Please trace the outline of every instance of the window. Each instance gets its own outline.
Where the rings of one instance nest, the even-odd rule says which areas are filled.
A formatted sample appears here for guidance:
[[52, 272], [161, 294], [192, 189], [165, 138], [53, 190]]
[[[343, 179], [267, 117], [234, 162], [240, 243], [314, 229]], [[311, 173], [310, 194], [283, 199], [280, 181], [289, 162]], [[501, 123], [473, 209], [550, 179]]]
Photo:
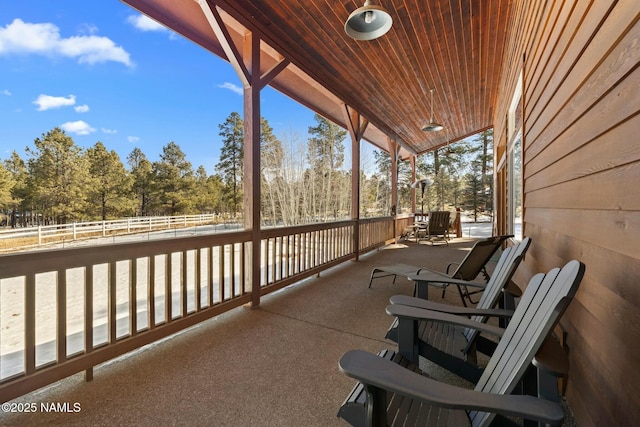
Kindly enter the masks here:
[[514, 239], [518, 240], [522, 240], [523, 236], [522, 227], [523, 214], [522, 191], [522, 133], [519, 129], [510, 147], [508, 160], [509, 166], [509, 219], [510, 233], [514, 235]]
[[523, 236], [523, 171], [522, 116], [522, 74], [521, 74], [511, 102], [508, 118], [507, 129], [509, 141], [508, 148], [508, 177], [507, 175], [508, 185], [507, 203], [508, 211], [508, 231], [514, 235], [514, 239], [518, 240], [522, 240]]

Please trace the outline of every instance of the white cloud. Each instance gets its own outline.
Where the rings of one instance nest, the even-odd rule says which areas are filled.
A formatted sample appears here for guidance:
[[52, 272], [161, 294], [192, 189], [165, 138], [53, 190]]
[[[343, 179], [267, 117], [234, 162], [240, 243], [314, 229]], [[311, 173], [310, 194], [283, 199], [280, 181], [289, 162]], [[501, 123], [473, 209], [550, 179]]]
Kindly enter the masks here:
[[0, 27], [0, 56], [12, 54], [39, 54], [45, 56], [60, 56], [74, 58], [80, 63], [93, 64], [111, 61], [119, 62], [129, 67], [134, 67], [128, 52], [108, 38], [92, 35], [82, 35], [65, 38], [61, 37], [59, 28], [55, 25], [50, 23], [27, 23], [17, 18], [11, 23], [4, 28]]
[[79, 113], [85, 113], [89, 111], [89, 106], [85, 104], [86, 105], [81, 105], [74, 107], [74, 110]]
[[117, 130], [113, 129], [102, 128], [101, 131], [105, 134], [116, 134], [117, 132]]
[[79, 31], [82, 33], [87, 34], [96, 34], [98, 31], [98, 27], [93, 24], [85, 23], [79, 27]]
[[244, 92], [243, 88], [239, 86], [229, 82], [226, 82], [217, 86], [220, 88], [227, 89], [237, 94], [242, 95]]
[[143, 31], [167, 31], [168, 29], [162, 25], [155, 21], [145, 15], [131, 15], [127, 18], [127, 22], [134, 26], [137, 29]]
[[59, 108], [66, 106], [71, 106], [75, 104], [75, 95], [70, 95], [67, 97], [56, 97], [42, 94], [32, 103], [38, 106], [37, 110], [42, 111]]
[[74, 122], [66, 122], [60, 126], [63, 130], [69, 133], [74, 133], [80, 135], [87, 135], [96, 131], [96, 129], [92, 128], [89, 124], [83, 121], [76, 121]]
[[13, 94], [9, 91], [10, 90], [4, 89], [1, 91], [0, 92], [3, 95], [10, 96]]
[[133, 136], [128, 136], [127, 138], [128, 142], [133, 143], [135, 143], [139, 141], [140, 139], [139, 137]]

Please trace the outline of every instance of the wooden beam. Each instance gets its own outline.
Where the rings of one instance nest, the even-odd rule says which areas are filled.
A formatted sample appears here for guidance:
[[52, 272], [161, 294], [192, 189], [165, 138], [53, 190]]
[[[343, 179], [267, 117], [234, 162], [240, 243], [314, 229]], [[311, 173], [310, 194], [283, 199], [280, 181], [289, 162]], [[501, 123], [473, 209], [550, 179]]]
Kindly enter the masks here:
[[243, 61], [242, 56], [233, 42], [229, 33], [221, 17], [217, 6], [212, 4], [206, 0], [197, 0], [208, 22], [215, 34], [229, 61], [234, 68], [245, 88], [249, 86], [251, 77], [249, 72]]
[[290, 64], [290, 61], [284, 58], [283, 57], [280, 61], [275, 64], [271, 69], [266, 72], [260, 77], [259, 84], [259, 88], [261, 89], [268, 85], [273, 78], [274, 78]]
[[353, 140], [360, 141], [364, 134], [369, 123], [367, 119], [361, 116], [359, 112], [347, 105], [343, 103], [343, 111], [347, 125], [347, 129], [350, 133]]

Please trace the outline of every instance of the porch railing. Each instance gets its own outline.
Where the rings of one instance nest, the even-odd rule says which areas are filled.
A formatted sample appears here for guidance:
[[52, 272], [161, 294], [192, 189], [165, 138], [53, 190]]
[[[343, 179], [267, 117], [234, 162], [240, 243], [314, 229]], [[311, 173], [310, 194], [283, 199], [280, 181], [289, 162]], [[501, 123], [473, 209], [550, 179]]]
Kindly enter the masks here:
[[[91, 379], [94, 366], [247, 303], [251, 302], [251, 231], [227, 233], [131, 243], [16, 254], [0, 256], [0, 343], [0, 401], [4, 402], [83, 370], [87, 379]], [[359, 241], [359, 252], [367, 251], [393, 239], [400, 220], [378, 218], [262, 230], [260, 242], [261, 257], [259, 290], [262, 296], [356, 256], [355, 242]]]

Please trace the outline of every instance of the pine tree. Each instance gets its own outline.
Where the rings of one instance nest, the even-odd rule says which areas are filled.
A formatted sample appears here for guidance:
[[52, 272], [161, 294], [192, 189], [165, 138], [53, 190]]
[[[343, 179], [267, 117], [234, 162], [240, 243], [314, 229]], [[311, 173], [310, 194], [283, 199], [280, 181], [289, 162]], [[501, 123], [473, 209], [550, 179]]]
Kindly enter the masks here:
[[478, 161], [473, 163], [472, 171], [465, 175], [466, 186], [463, 192], [463, 208], [466, 210], [471, 212], [475, 223], [478, 221], [478, 214], [484, 211], [485, 197], [481, 176], [478, 172], [480, 170]]
[[15, 185], [15, 181], [12, 175], [3, 164], [0, 164], [0, 212], [5, 212], [12, 208], [13, 202], [12, 192]]
[[159, 161], [153, 163], [153, 174], [154, 180], [153, 187], [157, 197], [158, 207], [164, 215], [174, 215], [189, 212], [195, 202], [192, 196], [195, 183], [191, 163], [187, 161], [184, 153], [176, 143], [172, 141], [164, 147]]
[[152, 187], [153, 178], [152, 173], [152, 164], [140, 149], [136, 147], [132, 151], [127, 158], [127, 163], [130, 168], [130, 175], [132, 178], [132, 183], [131, 190], [136, 201], [136, 215], [141, 216], [145, 216], [149, 215], [149, 209]]
[[82, 155], [82, 151], [64, 131], [57, 127], [34, 140], [35, 149], [31, 149], [27, 147], [29, 176], [28, 185], [36, 204], [41, 210], [44, 218], [53, 223], [61, 223], [81, 219], [83, 213], [86, 209], [86, 198], [89, 179], [87, 163]]
[[375, 162], [377, 173], [373, 180], [375, 185], [375, 194], [374, 211], [376, 216], [382, 216], [390, 212], [391, 192], [391, 156], [385, 152], [376, 150], [374, 153]]
[[89, 213], [94, 216], [98, 216], [103, 220], [132, 214], [132, 204], [125, 198], [131, 187], [131, 181], [117, 153], [113, 150], [107, 151], [103, 143], [99, 141], [86, 151], [91, 177], [91, 186], [88, 194], [89, 206]]
[[474, 141], [475, 143], [480, 145], [479, 154], [475, 160], [480, 162], [480, 169], [483, 192], [486, 194], [485, 209], [491, 211], [493, 208], [493, 161], [493, 129], [490, 129], [479, 134], [478, 136]]
[[14, 149], [10, 158], [4, 161], [4, 166], [11, 176], [11, 201], [8, 207], [10, 212], [8, 224], [13, 228], [17, 227], [19, 219], [22, 226], [27, 226], [27, 220], [26, 213], [29, 200], [29, 195], [27, 189], [28, 170], [24, 161]]
[[222, 138], [223, 145], [221, 149], [221, 153], [219, 162], [216, 166], [216, 170], [221, 178], [224, 185], [222, 197], [223, 203], [227, 206], [233, 217], [241, 210], [242, 206], [243, 152], [244, 146], [244, 125], [241, 116], [236, 112], [232, 112], [223, 124], [219, 125], [220, 130], [219, 134]]
[[222, 186], [218, 176], [214, 176], [208, 177], [204, 166], [199, 166], [196, 171], [195, 176], [194, 198], [195, 202], [195, 211], [198, 213], [214, 213], [220, 211], [220, 196]]
[[320, 115], [316, 114], [314, 118], [317, 124], [309, 128], [310, 137], [308, 141], [308, 159], [310, 166], [309, 184], [311, 184], [312, 194], [312, 207], [314, 211], [314, 217], [320, 220], [326, 220], [332, 216], [336, 218], [338, 214], [340, 187], [334, 179], [334, 175], [344, 164], [344, 147], [343, 142], [348, 132]]

